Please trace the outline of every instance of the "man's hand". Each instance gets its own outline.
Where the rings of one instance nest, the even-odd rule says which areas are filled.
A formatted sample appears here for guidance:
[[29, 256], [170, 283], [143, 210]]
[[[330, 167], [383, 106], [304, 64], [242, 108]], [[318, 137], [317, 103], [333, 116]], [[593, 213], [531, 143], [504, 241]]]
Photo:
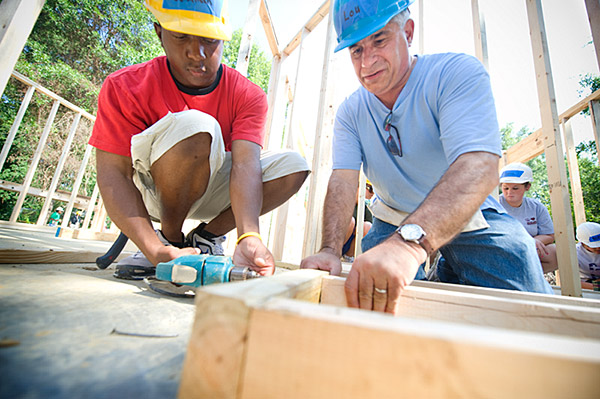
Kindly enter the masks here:
[[301, 269], [316, 269], [320, 270], [329, 271], [331, 275], [340, 275], [342, 268], [340, 258], [334, 252], [334, 251], [328, 248], [324, 248], [318, 253], [310, 256], [302, 260], [300, 266]]
[[536, 249], [539, 258], [547, 256], [549, 253], [547, 249], [546, 250], [546, 246], [541, 240], [535, 239]]
[[233, 263], [237, 266], [241, 267], [246, 266], [257, 272], [263, 276], [268, 276], [274, 273], [275, 266], [273, 256], [263, 243], [262, 240], [257, 237], [250, 236], [245, 238], [236, 246], [233, 257]]
[[357, 257], [346, 280], [345, 288], [347, 303], [349, 307], [385, 312], [395, 314], [399, 313], [399, 298], [403, 289], [412, 282], [420, 266], [426, 259], [426, 251], [417, 244], [407, 243], [394, 235], [386, 241]]

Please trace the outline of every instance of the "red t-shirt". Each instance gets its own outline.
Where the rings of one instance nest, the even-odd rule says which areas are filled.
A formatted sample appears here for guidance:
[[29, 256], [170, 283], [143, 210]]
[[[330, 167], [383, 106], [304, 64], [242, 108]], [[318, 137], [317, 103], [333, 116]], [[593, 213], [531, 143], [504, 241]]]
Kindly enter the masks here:
[[215, 88], [207, 94], [190, 95], [179, 90], [168, 69], [166, 56], [161, 56], [147, 62], [127, 67], [109, 75], [103, 84], [99, 97], [97, 115], [89, 144], [101, 150], [125, 156], [131, 156], [131, 137], [145, 130], [167, 114], [192, 109], [197, 109], [214, 117], [220, 123], [226, 151], [231, 151], [231, 141], [241, 139], [253, 142], [262, 146], [267, 109], [267, 101], [264, 91], [235, 70], [224, 65], [220, 80]]

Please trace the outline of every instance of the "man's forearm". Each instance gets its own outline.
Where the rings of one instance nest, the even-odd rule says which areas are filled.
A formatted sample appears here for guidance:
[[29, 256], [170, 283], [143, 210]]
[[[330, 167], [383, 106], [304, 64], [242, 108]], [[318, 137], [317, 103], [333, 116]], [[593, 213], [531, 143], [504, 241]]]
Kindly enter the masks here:
[[403, 223], [414, 223], [420, 225], [426, 232], [430, 243], [434, 249], [438, 249], [458, 234], [498, 183], [498, 156], [485, 152], [474, 152], [461, 155], [449, 168], [419, 207]]
[[143, 251], [150, 245], [158, 241], [153, 229], [149, 216], [140, 194], [131, 177], [131, 168], [129, 159], [101, 151], [97, 151], [97, 181], [107, 212], [111, 219], [118, 227], [126, 235]]
[[348, 228], [348, 224], [351, 220], [352, 210], [355, 203], [356, 193], [358, 182], [359, 172], [351, 170], [334, 170], [330, 178], [324, 204], [322, 240], [321, 249], [329, 248], [336, 254], [341, 256], [342, 248], [345, 235]]
[[262, 179], [260, 165], [255, 165], [249, 163], [233, 165], [230, 180], [230, 189], [231, 205], [235, 220], [236, 227], [239, 235], [249, 232], [259, 232], [259, 218], [262, 205], [263, 192], [262, 191]]

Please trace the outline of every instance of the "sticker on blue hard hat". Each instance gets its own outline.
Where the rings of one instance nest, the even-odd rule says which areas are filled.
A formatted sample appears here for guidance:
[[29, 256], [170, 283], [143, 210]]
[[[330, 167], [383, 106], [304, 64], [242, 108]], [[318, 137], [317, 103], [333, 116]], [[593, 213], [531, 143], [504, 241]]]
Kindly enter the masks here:
[[508, 171], [504, 171], [500, 177], [500, 178], [509, 177], [520, 177], [523, 175], [524, 171], [514, 170], [506, 170]]
[[589, 237], [589, 240], [590, 244], [592, 242], [596, 242], [600, 241], [600, 234], [596, 234], [598, 235], [594, 235]]
[[221, 17], [221, 12], [223, 3], [218, 1], [216, 2], [212, 0], [163, 0], [163, 8], [165, 9], [190, 11], [202, 13], [212, 15], [219, 18]]

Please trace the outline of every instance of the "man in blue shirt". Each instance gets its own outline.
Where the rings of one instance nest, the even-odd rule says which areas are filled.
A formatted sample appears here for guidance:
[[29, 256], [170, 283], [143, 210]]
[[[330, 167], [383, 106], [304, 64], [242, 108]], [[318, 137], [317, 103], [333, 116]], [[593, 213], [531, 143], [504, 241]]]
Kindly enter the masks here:
[[513, 218], [489, 195], [498, 183], [498, 164], [501, 148], [494, 102], [487, 72], [475, 58], [462, 54], [411, 55], [409, 51], [414, 31], [414, 22], [409, 17], [408, 7], [413, 0], [335, 0], [333, 11], [338, 43], [336, 51], [348, 47], [352, 63], [362, 87], [345, 100], [337, 112], [333, 145], [333, 169], [325, 201], [322, 248], [318, 253], [303, 260], [302, 268], [318, 268], [338, 275], [342, 267], [339, 259], [346, 225], [351, 215], [361, 164], [377, 195], [371, 207], [374, 217], [373, 227], [363, 241], [364, 253], [355, 260], [346, 282], [347, 301], [350, 306], [396, 313], [401, 290], [416, 278], [424, 278], [422, 265], [435, 250], [440, 250], [444, 258], [437, 267], [441, 281], [491, 287], [553, 293], [544, 278], [533, 240]]

